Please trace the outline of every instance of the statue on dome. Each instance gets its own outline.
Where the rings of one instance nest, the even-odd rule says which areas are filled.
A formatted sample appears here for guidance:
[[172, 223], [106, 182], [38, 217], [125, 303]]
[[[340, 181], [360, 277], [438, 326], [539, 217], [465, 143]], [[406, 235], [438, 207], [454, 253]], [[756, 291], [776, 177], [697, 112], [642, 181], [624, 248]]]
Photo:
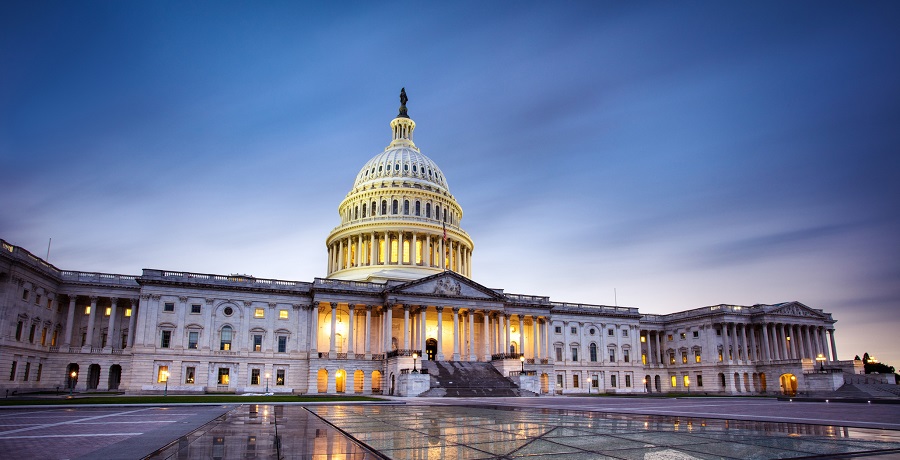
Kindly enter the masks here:
[[399, 109], [399, 113], [397, 117], [400, 118], [409, 118], [407, 113], [407, 109], [406, 105], [408, 98], [405, 91], [405, 87], [401, 88], [400, 99], [401, 105]]

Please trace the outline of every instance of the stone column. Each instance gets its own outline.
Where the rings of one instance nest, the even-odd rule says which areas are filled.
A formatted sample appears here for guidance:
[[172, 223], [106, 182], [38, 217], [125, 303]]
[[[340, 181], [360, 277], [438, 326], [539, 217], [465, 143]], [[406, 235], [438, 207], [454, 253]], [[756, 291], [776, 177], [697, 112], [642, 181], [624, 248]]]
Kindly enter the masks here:
[[417, 235], [414, 231], [412, 234], [412, 241], [410, 251], [411, 255], [410, 260], [411, 265], [418, 265], [417, 258], [419, 253], [417, 249]]
[[313, 307], [311, 310], [309, 342], [309, 348], [311, 357], [317, 353], [318, 343], [318, 324], [320, 308], [319, 306], [319, 302], [313, 302]]
[[424, 358], [422, 359], [427, 359], [426, 341], [427, 341], [427, 305], [421, 305], [419, 313], [420, 325], [419, 329], [421, 338], [419, 343], [420, 355]]
[[824, 328], [820, 325], [817, 329], [817, 333], [820, 346], [822, 352], [826, 359], [826, 360], [831, 361], [830, 353], [828, 349], [826, 335]]
[[[349, 359], [355, 359], [356, 350], [355, 331], [355, 305], [348, 303], [348, 312], [349, 316], [348, 331], [348, 348], [347, 350]], [[359, 249], [357, 254], [360, 254]]]
[[107, 332], [106, 348], [113, 349], [111, 348], [118, 348], [114, 346], [115, 340], [115, 332], [116, 320], [117, 314], [118, 298], [111, 298], [111, 310], [108, 329]]
[[371, 332], [371, 319], [372, 305], [366, 305], [365, 308], [366, 311], [365, 316], [365, 328], [364, 347], [365, 359], [370, 361], [371, 357], [371, 343], [372, 339]]
[[519, 342], [519, 352], [525, 357], [525, 349], [526, 351], [525, 342], [524, 316], [522, 314], [518, 314], [519, 334], [520, 338]]
[[76, 306], [77, 295], [69, 295], [69, 307], [67, 313], [67, 319], [63, 345], [67, 347], [71, 346], [71, 342], [73, 329], [74, 325], [74, 318]]
[[813, 333], [811, 330], [812, 326], [805, 326], [805, 334], [804, 336], [807, 347], [808, 356], [814, 360], [817, 356], [817, 352], [815, 344], [813, 340]]
[[446, 253], [445, 248], [446, 240], [442, 239], [440, 244], [439, 267], [444, 270], [446, 270]]
[[744, 353], [744, 362], [748, 364], [751, 360], [751, 354], [747, 334], [747, 330], [748, 324], [742, 322], [741, 327], [741, 334], [743, 343]]
[[444, 361], [443, 348], [442, 331], [443, 329], [442, 314], [444, 307], [442, 306], [436, 306], [437, 314], [437, 351], [435, 359], [438, 361]]
[[838, 361], [838, 356], [836, 350], [836, 345], [834, 337], [834, 329], [828, 329], [828, 332], [830, 340], [831, 353], [832, 361]]
[[410, 350], [410, 334], [409, 332], [410, 328], [409, 315], [410, 305], [404, 304], [402, 307], [404, 314], [404, 319], [403, 342], [403, 346], [404, 350]]
[[468, 318], [468, 361], [477, 361], [477, 357], [475, 352], [474, 333], [474, 318], [475, 312], [470, 309], [467, 314]]
[[403, 243], [404, 236], [401, 230], [398, 234], [398, 265], [404, 265], [404, 257], [405, 253]]
[[344, 244], [343, 239], [342, 239], [337, 242], [338, 246], [338, 264], [337, 269], [340, 270], [344, 268]]
[[769, 338], [768, 323], [763, 323], [761, 332], [762, 336], [762, 340], [763, 350], [764, 357], [763, 358], [766, 363], [772, 360], [771, 356], [769, 342]]
[[129, 299], [132, 311], [129, 320], [129, 328], [127, 338], [126, 345], [129, 349], [133, 347], [134, 339], [135, 334], [134, 333], [136, 327], [136, 323], [138, 304], [137, 299]]
[[84, 346], [87, 348], [91, 348], [93, 345], [93, 333], [96, 320], [96, 316], [98, 296], [90, 296], [90, 311], [88, 324], [86, 334], [86, 341]]
[[387, 304], [383, 306], [384, 310], [384, 352], [386, 353], [392, 350], [392, 307]]
[[455, 245], [456, 246], [455, 255], [455, 270], [458, 274], [462, 272], [461, 266], [460, 253], [460, 245], [458, 241]]
[[723, 321], [722, 326], [722, 331], [723, 353], [723, 363], [731, 363], [730, 342], [728, 335], [728, 323]]
[[331, 310], [331, 327], [330, 334], [329, 357], [331, 359], [336, 359], [336, 327], [338, 311], [338, 302], [330, 302]]
[[455, 307], [452, 307], [453, 319], [453, 361], [460, 361], [459, 333], [458, 335], [459, 328], [459, 308]]
[[548, 363], [551, 356], [550, 351], [550, 346], [551, 342], [550, 337], [550, 330], [552, 326], [552, 316], [547, 316], [544, 321], [544, 346], [545, 348], [543, 353], [544, 357], [548, 359]]
[[539, 336], [537, 318], [532, 315], [532, 350], [533, 358], [537, 365], [539, 357]]
[[485, 362], [490, 362], [491, 358], [491, 345], [490, 328], [490, 324], [489, 313], [485, 310], [483, 313], [483, 352]]

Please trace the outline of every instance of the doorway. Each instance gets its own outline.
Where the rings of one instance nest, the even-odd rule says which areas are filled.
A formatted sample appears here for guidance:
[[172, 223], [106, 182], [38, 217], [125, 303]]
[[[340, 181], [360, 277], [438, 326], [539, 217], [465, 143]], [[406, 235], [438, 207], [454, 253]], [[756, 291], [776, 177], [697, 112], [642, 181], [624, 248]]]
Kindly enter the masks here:
[[426, 350], [427, 360], [431, 361], [435, 360], [436, 355], [437, 351], [437, 340], [433, 338], [426, 339]]
[[793, 374], [788, 373], [780, 375], [780, 384], [782, 393], [787, 396], [795, 396], [797, 392], [797, 378]]
[[117, 390], [121, 381], [121, 372], [122, 370], [120, 365], [115, 364], [110, 367], [108, 381], [108, 390]]
[[87, 387], [88, 390], [95, 390], [99, 387], [100, 373], [100, 366], [97, 364], [91, 364], [89, 367]]

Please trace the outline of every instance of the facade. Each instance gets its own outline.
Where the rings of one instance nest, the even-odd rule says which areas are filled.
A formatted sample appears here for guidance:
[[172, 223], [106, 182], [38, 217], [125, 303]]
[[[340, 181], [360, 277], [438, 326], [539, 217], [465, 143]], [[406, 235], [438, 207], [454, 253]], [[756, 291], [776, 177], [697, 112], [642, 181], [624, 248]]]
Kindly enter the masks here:
[[0, 383], [8, 391], [49, 390], [155, 392], [239, 392], [396, 394], [402, 377], [414, 366], [414, 354], [428, 360], [490, 363], [504, 375], [515, 376], [525, 369], [536, 377], [536, 387], [541, 394], [698, 392], [718, 394], [787, 394], [840, 386], [844, 373], [860, 373], [852, 361], [837, 361], [832, 315], [796, 302], [752, 306], [718, 305], [664, 315], [641, 314], [636, 308], [556, 302], [544, 296], [513, 294], [485, 287], [470, 279], [473, 241], [460, 225], [463, 214], [440, 168], [413, 144], [414, 121], [408, 118], [404, 91], [399, 115], [391, 122], [392, 138], [388, 147], [363, 166], [346, 198], [339, 204], [340, 223], [327, 238], [327, 276], [306, 282], [146, 269], [137, 276], [61, 270], [20, 247], [3, 241], [0, 253], [0, 369], [10, 370]]

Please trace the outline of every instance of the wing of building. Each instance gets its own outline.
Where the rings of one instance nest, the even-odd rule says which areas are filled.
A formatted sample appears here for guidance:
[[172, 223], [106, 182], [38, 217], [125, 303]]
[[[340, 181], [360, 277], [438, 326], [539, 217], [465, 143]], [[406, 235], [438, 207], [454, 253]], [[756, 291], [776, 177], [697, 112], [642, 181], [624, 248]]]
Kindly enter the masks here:
[[413, 143], [414, 121], [408, 115], [404, 91], [399, 115], [390, 122], [392, 137], [388, 146], [362, 166], [349, 193], [339, 206], [340, 224], [327, 236], [327, 274], [308, 282], [148, 269], [138, 276], [61, 270], [24, 249], [2, 240], [0, 255], [0, 368], [10, 371], [1, 381], [4, 388], [15, 392], [58, 389], [141, 392], [264, 392], [315, 394], [526, 394], [698, 392], [714, 394], [773, 394], [836, 389], [846, 374], [861, 373], [861, 362], [837, 361], [832, 315], [796, 302], [753, 306], [717, 305], [663, 315], [641, 314], [636, 308], [550, 301], [546, 296], [513, 294], [481, 285], [470, 278], [474, 243], [461, 226], [463, 211], [451, 193], [444, 172]]

